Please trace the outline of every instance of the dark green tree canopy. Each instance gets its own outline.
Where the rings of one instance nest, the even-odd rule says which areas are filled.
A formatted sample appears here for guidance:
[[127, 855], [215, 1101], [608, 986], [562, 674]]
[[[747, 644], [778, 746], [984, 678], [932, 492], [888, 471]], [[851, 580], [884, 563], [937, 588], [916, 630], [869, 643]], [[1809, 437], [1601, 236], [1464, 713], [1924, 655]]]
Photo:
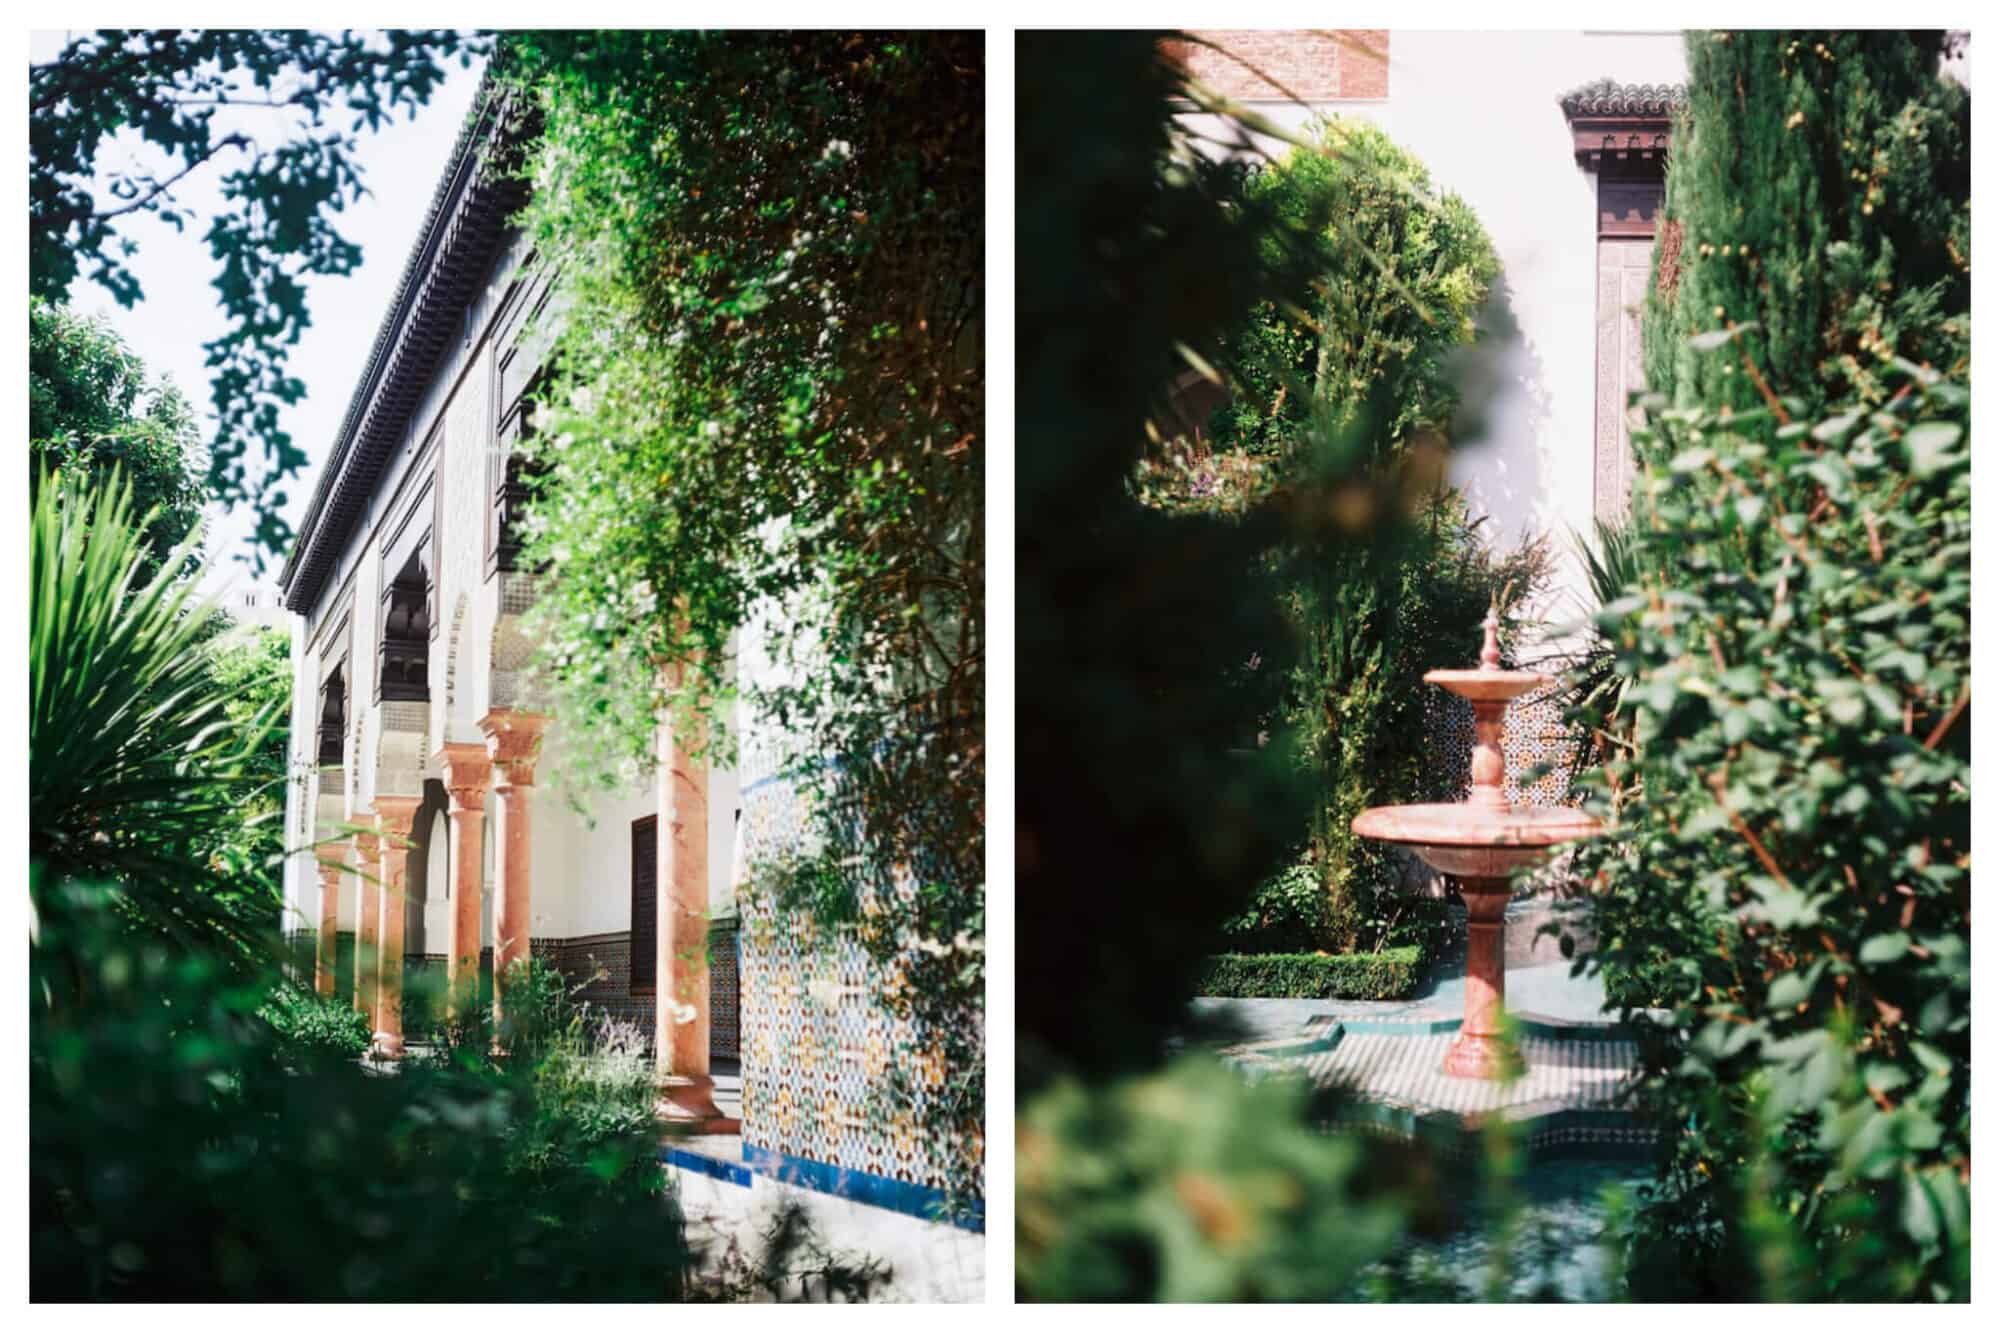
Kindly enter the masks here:
[[31, 492], [39, 486], [43, 473], [82, 469], [96, 476], [119, 466], [132, 487], [136, 513], [157, 512], [143, 534], [147, 554], [141, 577], [155, 570], [193, 530], [201, 516], [207, 462], [191, 405], [171, 382], [153, 379], [142, 362], [107, 325], [36, 297], [30, 299], [29, 466]]
[[[1899, 356], [1956, 377], [1969, 367], [1970, 229], [1969, 93], [1938, 71], [1946, 35], [1938, 31], [1790, 31], [1698, 32], [1688, 37], [1689, 97], [1671, 155], [1662, 230], [1646, 315], [1646, 382], [1681, 406], [1699, 403], [1741, 410], [1768, 404], [1767, 394], [1795, 397], [1808, 415], [1838, 401], [1877, 405], [1895, 390], [1887, 368]], [[1735, 357], [1705, 356], [1689, 339], [1734, 326], [1742, 329], [1755, 376]]]
[[[204, 167], [220, 172], [223, 207], [207, 220], [202, 235], [218, 268], [214, 283], [230, 329], [206, 346], [217, 427], [209, 462], [212, 497], [225, 504], [250, 500], [258, 509], [257, 543], [262, 551], [281, 553], [289, 539], [280, 487], [306, 459], [279, 425], [279, 409], [303, 396], [302, 382], [284, 372], [288, 351], [310, 322], [302, 280], [309, 275], [350, 273], [361, 253], [336, 227], [336, 213], [365, 192], [357, 151], [361, 132], [378, 128], [400, 109], [414, 115], [440, 84], [448, 57], [469, 61], [479, 43], [452, 31], [353, 32], [172, 30], [105, 30], [76, 37], [55, 58], [30, 68], [30, 287], [32, 295], [61, 302], [79, 277], [97, 282], [128, 308], [146, 294], [129, 262], [137, 247], [121, 231], [128, 218], [149, 214], [179, 229], [202, 222], [175, 191]], [[138, 135], [153, 154], [150, 164], [100, 172], [100, 161], [122, 131]], [[272, 117], [253, 134], [219, 115], [250, 108]], [[253, 474], [252, 457], [259, 452], [266, 464]]]

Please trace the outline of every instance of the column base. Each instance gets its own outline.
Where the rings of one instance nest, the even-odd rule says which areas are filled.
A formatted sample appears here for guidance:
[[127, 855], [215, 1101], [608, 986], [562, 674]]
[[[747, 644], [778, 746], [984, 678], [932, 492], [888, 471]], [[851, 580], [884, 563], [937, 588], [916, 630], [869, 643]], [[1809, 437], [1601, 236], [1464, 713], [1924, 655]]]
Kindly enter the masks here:
[[1525, 1064], [1518, 1050], [1512, 1043], [1497, 1035], [1466, 1033], [1461, 1031], [1448, 1050], [1441, 1071], [1452, 1077], [1493, 1081], [1513, 1078], [1525, 1071]]
[[687, 1134], [741, 1134], [741, 1120], [723, 1115], [713, 1098], [714, 1081], [710, 1076], [663, 1076], [659, 1082], [660, 1096], [655, 1106], [655, 1115], [671, 1132]]

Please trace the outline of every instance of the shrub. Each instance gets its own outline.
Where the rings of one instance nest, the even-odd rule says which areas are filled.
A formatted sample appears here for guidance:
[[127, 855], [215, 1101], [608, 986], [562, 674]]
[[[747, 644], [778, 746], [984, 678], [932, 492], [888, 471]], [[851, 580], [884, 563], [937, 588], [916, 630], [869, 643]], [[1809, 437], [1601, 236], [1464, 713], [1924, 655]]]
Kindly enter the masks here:
[[1968, 1291], [1969, 1079], [1969, 707], [1970, 514], [1965, 93], [1938, 78], [1938, 34], [1758, 32], [1690, 35], [1690, 114], [1676, 143], [1648, 322], [1646, 425], [1638, 431], [1630, 585], [1597, 616], [1623, 683], [1589, 719], [1628, 741], [1593, 780], [1613, 837], [1580, 850], [1578, 869], [1597, 876], [1598, 959], [1614, 997], [1667, 1010], [1658, 1022], [1638, 1014], [1650, 1107], [1684, 1131], [1666, 1138], [1655, 1200], [1638, 1214], [1630, 1252], [1633, 1294], [1688, 1297], [1687, 1274], [1701, 1274], [1701, 1295], [1828, 1299], [1960, 1298]]
[[342, 997], [327, 998], [288, 982], [273, 988], [270, 999], [257, 1013], [270, 1025], [279, 1043], [308, 1063], [329, 1059], [359, 1059], [370, 1048], [371, 1034], [365, 1017]]
[[551, 1097], [536, 1069], [413, 1061], [388, 1078], [346, 1060], [298, 1061], [300, 1046], [260, 1016], [275, 1004], [270, 982], [250, 981], [201, 953], [171, 952], [133, 931], [111, 893], [41, 885], [42, 913], [30, 965], [37, 996], [62, 993], [50, 984], [85, 970], [93, 980], [83, 1003], [32, 1005], [30, 1038], [31, 1290], [35, 1299], [488, 1300], [498, 1291], [513, 1299], [661, 1300], [682, 1294], [688, 1261], [679, 1216], [657, 1161], [652, 1127], [590, 1125], [577, 1116], [567, 1140], [547, 1131], [575, 1105]]
[[1657, 1110], [1689, 1131], [1669, 1138], [1661, 1201], [1642, 1212], [1636, 1279], [1695, 1264], [1713, 1290], [1879, 1299], [1957, 1296], [1966, 1290], [1966, 1183], [1969, 1172], [1969, 682], [1970, 543], [1969, 392], [1907, 362], [1885, 372], [1908, 386], [1882, 408], [1786, 422], [1780, 412], [1671, 411], [1654, 402], [1635, 534], [1658, 573], [1599, 616], [1619, 650], [1636, 751], [1605, 766], [1597, 786], [1613, 820], [1612, 838], [1580, 850], [1578, 870], [1598, 875], [1598, 962], [1625, 990], [1671, 1009], [1663, 1022], [1646, 1022], [1648, 1093]]
[[1017, 1152], [1017, 1283], [1029, 1299], [1071, 1301], [1294, 1301], [1339, 1299], [1367, 1265], [1388, 1253], [1400, 1235], [1403, 1214], [1396, 1201], [1364, 1195], [1359, 1183], [1376, 1148], [1358, 1137], [1326, 1137], [1308, 1127], [1310, 1095], [1296, 1081], [1270, 1080], [1252, 1085], [1208, 1058], [1190, 1056], [1152, 1073], [1095, 1088], [1064, 1079], [1022, 1110]]
[[1330, 955], [1318, 954], [1223, 954], [1209, 958], [1197, 992], [1205, 996], [1384, 1000], [1405, 998], [1414, 992], [1422, 959], [1417, 947], [1406, 946], [1369, 954]]

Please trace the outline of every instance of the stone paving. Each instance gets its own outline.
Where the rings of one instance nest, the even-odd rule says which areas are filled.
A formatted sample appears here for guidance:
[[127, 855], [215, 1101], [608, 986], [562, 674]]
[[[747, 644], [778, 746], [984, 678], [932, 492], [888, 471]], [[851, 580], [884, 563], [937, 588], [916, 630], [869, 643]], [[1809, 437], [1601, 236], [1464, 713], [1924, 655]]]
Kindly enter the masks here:
[[1495, 1115], [1522, 1126], [1531, 1152], [1598, 1154], [1642, 1150], [1652, 1139], [1623, 1106], [1637, 1059], [1636, 1044], [1617, 1028], [1615, 1013], [1605, 1013], [1602, 984], [1594, 977], [1571, 977], [1568, 962], [1539, 962], [1507, 969], [1506, 1010], [1517, 1027], [1526, 1072], [1509, 1082], [1455, 1078], [1442, 1073], [1443, 1059], [1462, 1019], [1464, 982], [1455, 958], [1439, 959], [1413, 998], [1386, 1002], [1295, 999], [1200, 999], [1195, 1002], [1196, 1042], [1213, 1046], [1253, 1078], [1287, 1072], [1303, 1074], [1320, 1087], [1343, 1087], [1355, 1095], [1338, 1118], [1398, 1138], [1438, 1132], [1455, 1139]]

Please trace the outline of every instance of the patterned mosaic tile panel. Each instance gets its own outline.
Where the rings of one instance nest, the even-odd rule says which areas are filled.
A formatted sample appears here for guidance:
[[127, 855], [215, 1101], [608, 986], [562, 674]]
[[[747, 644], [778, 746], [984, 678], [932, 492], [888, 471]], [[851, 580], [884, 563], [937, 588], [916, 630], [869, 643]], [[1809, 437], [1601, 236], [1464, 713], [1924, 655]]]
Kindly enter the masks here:
[[[876, 997], [895, 994], [897, 969], [877, 966], [849, 931], [826, 937], [810, 916], [780, 912], [754, 890], [739, 898], [744, 1140], [750, 1146], [940, 1191], [952, 1185], [942, 1153], [920, 1130], [929, 1091], [943, 1083], [942, 1059], [923, 1033], [887, 1012]], [[806, 799], [790, 778], [745, 771], [743, 833], [747, 863], [759, 865], [787, 852], [807, 850], [812, 833]], [[914, 1072], [915, 1104], [893, 1105], [884, 1092], [886, 1079], [895, 1070]]]
[[[1509, 802], [1533, 806], [1555, 806], [1569, 804], [1567, 769], [1575, 744], [1558, 704], [1555, 685], [1517, 698], [1508, 708], [1504, 722], [1503, 745], [1507, 762], [1505, 789]], [[1462, 800], [1470, 783], [1470, 752], [1474, 737], [1471, 703], [1438, 687], [1426, 686], [1426, 717], [1430, 749], [1440, 765], [1440, 790], [1433, 794], [1436, 800]], [[1549, 770], [1536, 776], [1533, 772], [1539, 765]]]

